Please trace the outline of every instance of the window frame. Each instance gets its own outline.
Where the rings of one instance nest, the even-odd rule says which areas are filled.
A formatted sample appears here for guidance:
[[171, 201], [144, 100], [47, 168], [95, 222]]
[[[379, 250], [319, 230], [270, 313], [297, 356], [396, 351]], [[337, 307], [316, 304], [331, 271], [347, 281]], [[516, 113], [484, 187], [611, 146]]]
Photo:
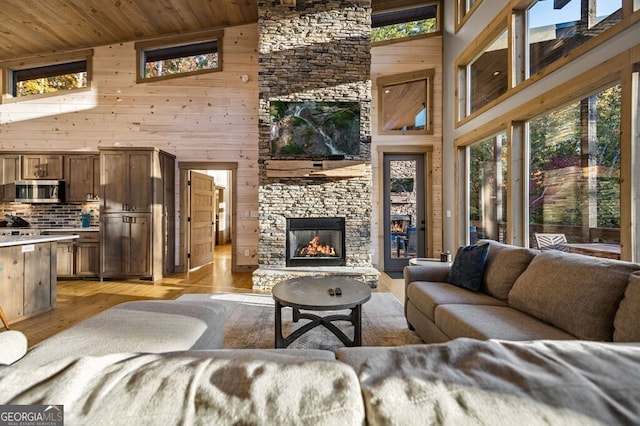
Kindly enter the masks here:
[[[434, 1], [416, 0], [408, 2], [400, 8], [385, 8], [373, 10], [371, 18], [373, 22], [373, 16], [377, 14], [382, 14], [400, 10], [407, 10], [416, 9], [421, 7], [432, 6], [436, 6], [435, 20], [436, 18], [436, 31], [428, 33], [420, 34], [388, 40], [372, 41], [372, 46], [377, 46], [401, 42], [440, 35], [442, 34], [442, 4], [441, 0]], [[410, 23], [414, 21], [406, 21]]]
[[[489, 26], [486, 27], [476, 39], [474, 43], [456, 59], [455, 64], [457, 88], [456, 93], [456, 115], [455, 119], [457, 127], [469, 119], [482, 113], [498, 103], [506, 97], [513, 85], [513, 71], [511, 67], [513, 52], [512, 32], [509, 23], [510, 9], [508, 5], [496, 16]], [[469, 66], [496, 40], [506, 31], [507, 33], [507, 91], [478, 109], [472, 113], [470, 111], [470, 85]]]
[[[170, 37], [166, 37], [147, 40], [135, 43], [136, 57], [136, 83], [146, 83], [170, 79], [223, 71], [223, 42], [224, 30], [213, 30], [210, 31]], [[182, 46], [186, 49], [190, 46], [216, 40], [217, 44], [218, 65], [217, 67], [152, 77], [145, 77], [146, 52], [155, 50], [175, 48], [178, 52]], [[175, 58], [188, 57], [189, 55], [177, 56]]]
[[[93, 55], [93, 49], [85, 49], [79, 51], [69, 52], [58, 54], [46, 55], [36, 58], [19, 59], [0, 62], [0, 68], [2, 72], [2, 98], [0, 103], [8, 103], [55, 96], [59, 96], [63, 95], [91, 90], [93, 75], [93, 67], [92, 63]], [[19, 96], [13, 95], [16, 93], [15, 74], [21, 72], [52, 66], [61, 66], [64, 71], [64, 64], [75, 64], [81, 62], [86, 62], [85, 70], [87, 83], [85, 87], [73, 88], [60, 91]], [[73, 72], [63, 73], [55, 75], [63, 75], [70, 74]]]
[[[376, 82], [378, 93], [378, 134], [383, 135], [434, 135], [433, 119], [434, 111], [434, 85], [435, 69], [431, 68], [430, 69], [391, 75], [378, 78]], [[424, 129], [414, 130], [384, 130], [384, 100], [383, 94], [385, 87], [414, 82], [422, 80], [426, 80], [425, 106], [426, 110], [426, 119]]]
[[[526, 68], [526, 20], [524, 15], [526, 11], [537, 0], [511, 0], [495, 17], [491, 22], [459, 56], [454, 62], [456, 76], [455, 107], [454, 127], [458, 128], [517, 93], [543, 79], [550, 74], [596, 48], [640, 21], [640, 11], [634, 10], [632, 2], [636, 2], [640, 0], [623, 0], [622, 20], [591, 39], [580, 45], [560, 59], [548, 65], [537, 73], [525, 79]], [[465, 66], [478, 56], [489, 39], [496, 36], [506, 24], [508, 31], [508, 73], [508, 91], [473, 113], [466, 114], [465, 105], [468, 98]]]
[[474, 4], [469, 8], [467, 8], [466, 4], [468, 0], [457, 0], [455, 3], [455, 14], [456, 18], [455, 31], [457, 33], [475, 11], [476, 11], [483, 0], [476, 0]]
[[[523, 64], [524, 80], [529, 79], [538, 74], [544, 73], [547, 68], [551, 68], [556, 62], [560, 62], [574, 51], [579, 50], [582, 45], [588, 44], [590, 40], [597, 39], [604, 33], [608, 32], [611, 28], [616, 27], [622, 23], [625, 16], [625, 1], [621, 0], [620, 21], [619, 21], [583, 42], [577, 45], [572, 49], [566, 51], [558, 50], [560, 58], [549, 63], [532, 72], [531, 56], [530, 51], [531, 47], [530, 36], [530, 11], [540, 0], [527, 1], [527, 8], [513, 10], [513, 14], [518, 16], [522, 13], [522, 17], [518, 22], [518, 26], [512, 30], [523, 33], [521, 46], [518, 47], [524, 52], [525, 60]], [[598, 22], [586, 30], [585, 33], [592, 30], [597, 27], [600, 23]], [[607, 16], [609, 19], [612, 15]], [[594, 2], [594, 6], [598, 5]]]

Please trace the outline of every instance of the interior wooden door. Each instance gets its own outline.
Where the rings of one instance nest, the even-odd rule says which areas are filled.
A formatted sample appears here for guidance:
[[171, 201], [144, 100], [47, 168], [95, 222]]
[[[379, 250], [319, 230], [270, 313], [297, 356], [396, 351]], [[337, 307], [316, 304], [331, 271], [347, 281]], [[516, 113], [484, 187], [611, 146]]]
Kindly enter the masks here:
[[215, 186], [213, 177], [198, 172], [190, 171], [190, 208], [189, 231], [189, 269], [194, 268], [213, 261], [215, 217], [214, 205], [215, 201]]

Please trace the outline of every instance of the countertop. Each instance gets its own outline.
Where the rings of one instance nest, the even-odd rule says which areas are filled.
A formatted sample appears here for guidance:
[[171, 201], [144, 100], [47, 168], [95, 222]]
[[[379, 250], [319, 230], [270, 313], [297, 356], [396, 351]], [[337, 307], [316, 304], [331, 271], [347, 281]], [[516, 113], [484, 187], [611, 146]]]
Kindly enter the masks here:
[[24, 245], [35, 244], [49, 242], [55, 242], [65, 240], [70, 240], [80, 238], [76, 235], [15, 235], [17, 236], [10, 235], [5, 236], [0, 236], [0, 247], [6, 247]]
[[100, 228], [96, 226], [92, 227], [72, 227], [50, 228], [35, 228], [40, 232], [57, 232], [55, 233], [64, 232], [98, 232]]

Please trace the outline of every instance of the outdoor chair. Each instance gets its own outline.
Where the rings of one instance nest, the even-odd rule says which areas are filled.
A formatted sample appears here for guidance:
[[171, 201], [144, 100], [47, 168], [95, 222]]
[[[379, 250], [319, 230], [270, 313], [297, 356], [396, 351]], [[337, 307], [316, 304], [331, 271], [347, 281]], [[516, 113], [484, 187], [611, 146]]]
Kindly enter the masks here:
[[565, 234], [538, 233], [534, 233], [538, 249], [542, 251], [551, 250], [568, 251], [566, 247], [561, 245], [568, 242], [567, 241]]

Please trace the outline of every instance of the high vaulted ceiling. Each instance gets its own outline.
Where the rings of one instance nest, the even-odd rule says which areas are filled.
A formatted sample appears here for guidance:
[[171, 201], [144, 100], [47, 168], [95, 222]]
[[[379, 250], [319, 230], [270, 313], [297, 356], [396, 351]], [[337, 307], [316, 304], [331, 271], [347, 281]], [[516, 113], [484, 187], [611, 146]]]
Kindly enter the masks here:
[[34, 0], [2, 0], [0, 10], [0, 60], [5, 60], [54, 52], [77, 49], [197, 31], [257, 22], [257, 0]]
[[[258, 22], [257, 0], [1, 0], [0, 5], [0, 61], [111, 44], [246, 24]], [[373, 0], [373, 9], [385, 9], [420, 3], [416, 0]]]

